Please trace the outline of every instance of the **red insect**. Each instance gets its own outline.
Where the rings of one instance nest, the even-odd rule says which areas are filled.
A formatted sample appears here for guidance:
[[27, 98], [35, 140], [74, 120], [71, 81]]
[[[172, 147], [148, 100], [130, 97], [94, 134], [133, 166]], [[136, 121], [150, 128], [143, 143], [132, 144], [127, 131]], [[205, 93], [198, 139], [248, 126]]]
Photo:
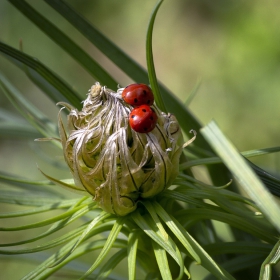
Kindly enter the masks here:
[[158, 117], [154, 109], [147, 105], [142, 105], [133, 109], [131, 112], [129, 116], [129, 121], [131, 128], [137, 132], [142, 133], [147, 133], [151, 131], [155, 128], [157, 121]]
[[147, 105], [151, 106], [153, 104], [154, 100], [154, 96], [152, 91], [150, 87], [144, 84], [132, 84], [130, 85], [129, 85], [124, 89], [122, 93], [122, 97], [126, 103], [127, 103], [135, 107], [146, 104]]

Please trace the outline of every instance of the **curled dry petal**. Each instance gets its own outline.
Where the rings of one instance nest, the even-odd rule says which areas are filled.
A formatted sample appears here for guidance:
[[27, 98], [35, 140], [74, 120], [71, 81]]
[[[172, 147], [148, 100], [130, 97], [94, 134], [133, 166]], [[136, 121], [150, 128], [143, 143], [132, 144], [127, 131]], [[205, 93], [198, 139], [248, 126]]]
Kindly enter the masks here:
[[125, 215], [135, 210], [138, 200], [154, 196], [169, 186], [178, 174], [179, 158], [182, 151], [183, 139], [179, 125], [174, 115], [162, 113], [155, 105], [153, 107], [159, 117], [155, 129], [148, 133], [138, 133], [130, 128], [128, 120], [132, 107], [124, 102], [121, 97], [122, 88], [115, 92], [97, 83], [90, 90], [87, 98], [83, 103], [83, 109], [79, 111], [67, 104], [59, 103], [70, 111], [68, 118], [68, 134], [59, 114], [59, 130], [65, 159], [72, 172], [76, 186], [89, 192], [105, 211], [119, 215]]

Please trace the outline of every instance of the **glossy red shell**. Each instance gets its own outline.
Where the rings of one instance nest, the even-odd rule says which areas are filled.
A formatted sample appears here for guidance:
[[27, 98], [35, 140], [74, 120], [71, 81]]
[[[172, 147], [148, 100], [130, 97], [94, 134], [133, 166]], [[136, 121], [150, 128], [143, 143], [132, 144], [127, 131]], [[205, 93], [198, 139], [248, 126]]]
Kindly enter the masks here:
[[125, 88], [124, 89], [122, 93], [122, 97], [126, 103], [127, 103], [134, 107], [140, 106], [145, 104], [150, 106], [153, 104], [154, 100], [154, 96], [152, 91], [150, 87], [145, 84], [133, 84], [129, 85]]
[[142, 133], [147, 133], [151, 131], [155, 128], [157, 121], [158, 117], [154, 109], [147, 105], [142, 105], [133, 109], [131, 112], [129, 116], [129, 121], [131, 128], [137, 132]]

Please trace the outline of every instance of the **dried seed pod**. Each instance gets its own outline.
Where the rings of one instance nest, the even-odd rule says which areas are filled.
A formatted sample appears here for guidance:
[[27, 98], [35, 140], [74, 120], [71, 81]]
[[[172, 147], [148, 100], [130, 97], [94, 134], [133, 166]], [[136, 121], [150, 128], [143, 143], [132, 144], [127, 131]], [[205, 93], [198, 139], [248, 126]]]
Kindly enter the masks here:
[[59, 103], [67, 108], [70, 112], [68, 116], [68, 136], [60, 116], [59, 120], [59, 130], [65, 159], [72, 172], [76, 186], [89, 192], [105, 211], [119, 215], [125, 215], [135, 210], [139, 199], [155, 196], [169, 186], [178, 174], [179, 158], [182, 151], [183, 139], [179, 125], [174, 115], [162, 113], [154, 104], [153, 108], [158, 117], [156, 126], [150, 133], [137, 133], [129, 126], [129, 115], [132, 108], [121, 99], [122, 88], [115, 92], [97, 83], [90, 90], [87, 98], [83, 103], [81, 112], [66, 103]]

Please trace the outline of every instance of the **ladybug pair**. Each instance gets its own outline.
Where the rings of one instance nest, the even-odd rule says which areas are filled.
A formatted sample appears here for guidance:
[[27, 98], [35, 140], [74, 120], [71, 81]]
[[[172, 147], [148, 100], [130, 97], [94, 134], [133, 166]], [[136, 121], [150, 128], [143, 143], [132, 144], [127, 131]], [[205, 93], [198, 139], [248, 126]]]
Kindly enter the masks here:
[[149, 106], [153, 105], [154, 99], [153, 93], [150, 87], [144, 84], [132, 84], [123, 89], [122, 96], [123, 100], [127, 103], [134, 107], [129, 116], [129, 121], [131, 128], [137, 132], [142, 133], [147, 133], [151, 131], [155, 128], [157, 121], [158, 117], [155, 111]]

